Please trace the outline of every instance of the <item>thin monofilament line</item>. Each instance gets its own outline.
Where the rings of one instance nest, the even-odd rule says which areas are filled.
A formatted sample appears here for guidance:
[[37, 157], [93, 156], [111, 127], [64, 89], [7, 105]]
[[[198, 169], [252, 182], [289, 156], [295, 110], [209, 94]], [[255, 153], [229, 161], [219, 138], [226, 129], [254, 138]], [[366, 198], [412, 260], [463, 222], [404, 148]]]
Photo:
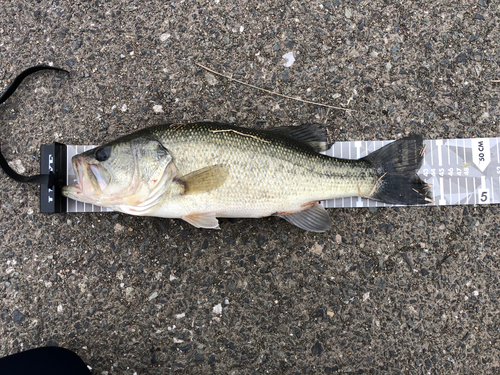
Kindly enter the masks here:
[[299, 101], [310, 104], [323, 107], [347, 111], [353, 111], [352, 109], [348, 109], [315, 102], [310, 101], [302, 99], [298, 97], [294, 97], [278, 93], [265, 89], [256, 86], [251, 84], [246, 83], [228, 76], [211, 69], [201, 64], [194, 62], [194, 64], [202, 68], [215, 74], [223, 77], [229, 80], [234, 81], [246, 86], [274, 95], [297, 101]]

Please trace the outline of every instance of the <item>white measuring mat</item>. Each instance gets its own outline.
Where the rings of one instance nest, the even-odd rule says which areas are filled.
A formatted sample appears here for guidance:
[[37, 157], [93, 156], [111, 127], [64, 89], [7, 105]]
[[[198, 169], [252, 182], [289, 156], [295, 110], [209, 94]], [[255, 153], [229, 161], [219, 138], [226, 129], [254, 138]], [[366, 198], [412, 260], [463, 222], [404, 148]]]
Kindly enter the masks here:
[[[423, 164], [417, 173], [422, 180], [431, 185], [431, 196], [436, 205], [454, 205], [495, 204], [500, 203], [500, 138], [471, 138], [473, 139], [424, 140], [425, 151]], [[353, 141], [351, 142], [337, 142], [325, 154], [329, 156], [348, 159], [358, 159], [393, 141]], [[322, 202], [325, 208], [357, 207], [388, 207], [393, 205], [358, 197], [336, 199]], [[74, 184], [76, 180], [71, 161], [72, 156], [97, 146], [83, 146], [67, 145], [67, 184]], [[110, 212], [110, 209], [67, 199], [67, 212]]]

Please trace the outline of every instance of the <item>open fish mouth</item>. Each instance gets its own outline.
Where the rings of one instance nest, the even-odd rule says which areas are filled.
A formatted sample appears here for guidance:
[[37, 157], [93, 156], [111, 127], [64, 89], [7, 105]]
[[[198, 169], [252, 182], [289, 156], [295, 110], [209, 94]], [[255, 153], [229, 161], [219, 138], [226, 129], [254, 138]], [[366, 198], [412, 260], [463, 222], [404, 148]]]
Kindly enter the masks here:
[[70, 197], [92, 196], [103, 192], [108, 185], [108, 180], [97, 165], [87, 163], [82, 157], [74, 157], [72, 160], [73, 169], [76, 175], [76, 183], [72, 185], [66, 186], [63, 190], [63, 195]]

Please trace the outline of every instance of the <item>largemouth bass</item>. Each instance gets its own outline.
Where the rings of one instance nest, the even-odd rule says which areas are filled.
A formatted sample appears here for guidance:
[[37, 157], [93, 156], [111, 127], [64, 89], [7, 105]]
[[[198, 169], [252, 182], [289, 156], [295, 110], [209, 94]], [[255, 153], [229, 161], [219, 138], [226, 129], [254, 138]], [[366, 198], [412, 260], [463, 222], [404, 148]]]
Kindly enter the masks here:
[[183, 124], [165, 124], [141, 130], [73, 157], [72, 162], [77, 178], [77, 184], [63, 188], [63, 195], [76, 200], [105, 207], [128, 214], [182, 219], [199, 228], [219, 228], [217, 217], [254, 218], [278, 216], [305, 230], [319, 232], [327, 231], [332, 225], [330, 217], [318, 201], [342, 197], [360, 196], [393, 204], [425, 204], [430, 202], [428, 187], [416, 174], [422, 160], [423, 139], [417, 135], [398, 140], [358, 160], [332, 158], [321, 154], [327, 147], [325, 130], [320, 125], [306, 125], [265, 130], [256, 130], [216, 123], [203, 122]]

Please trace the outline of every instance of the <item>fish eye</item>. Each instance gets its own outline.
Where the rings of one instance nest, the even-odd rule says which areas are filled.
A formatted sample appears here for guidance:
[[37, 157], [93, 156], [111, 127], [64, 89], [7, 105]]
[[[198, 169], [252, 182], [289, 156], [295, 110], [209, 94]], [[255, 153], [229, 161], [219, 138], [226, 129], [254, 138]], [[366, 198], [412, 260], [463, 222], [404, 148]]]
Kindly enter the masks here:
[[102, 148], [98, 148], [95, 153], [95, 157], [97, 161], [102, 162], [106, 161], [110, 156], [110, 149], [107, 147], [100, 147]]

